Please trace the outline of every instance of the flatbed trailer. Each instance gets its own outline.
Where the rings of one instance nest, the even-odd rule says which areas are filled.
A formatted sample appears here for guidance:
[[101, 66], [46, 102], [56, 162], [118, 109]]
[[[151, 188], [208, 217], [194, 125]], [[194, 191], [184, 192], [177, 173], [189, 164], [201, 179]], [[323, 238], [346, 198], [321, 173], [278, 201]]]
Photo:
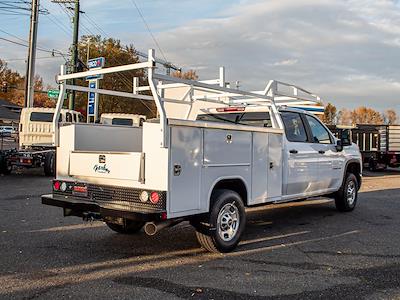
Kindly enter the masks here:
[[370, 171], [374, 171], [391, 167], [396, 168], [400, 167], [400, 125], [382, 125], [360, 124], [352, 126], [343, 126], [339, 125], [333, 126], [328, 126], [332, 132], [339, 136], [341, 135], [343, 131], [348, 131], [348, 135], [351, 141], [358, 145], [359, 148], [362, 155], [363, 163]]

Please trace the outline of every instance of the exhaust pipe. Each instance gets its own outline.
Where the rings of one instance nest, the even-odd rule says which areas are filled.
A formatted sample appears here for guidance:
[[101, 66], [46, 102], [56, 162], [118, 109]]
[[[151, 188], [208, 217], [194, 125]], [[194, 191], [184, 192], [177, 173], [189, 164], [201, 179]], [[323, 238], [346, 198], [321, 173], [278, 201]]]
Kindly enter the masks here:
[[147, 235], [152, 236], [159, 232], [161, 230], [165, 228], [174, 226], [182, 222], [185, 219], [170, 219], [172, 220], [168, 220], [159, 222], [147, 222], [144, 226], [144, 230]]

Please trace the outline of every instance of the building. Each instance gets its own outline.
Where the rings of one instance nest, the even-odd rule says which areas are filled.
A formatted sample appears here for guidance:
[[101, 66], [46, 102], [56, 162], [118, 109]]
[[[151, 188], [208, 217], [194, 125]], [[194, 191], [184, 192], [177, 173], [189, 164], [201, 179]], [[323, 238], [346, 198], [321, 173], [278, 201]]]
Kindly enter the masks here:
[[18, 125], [20, 118], [20, 114], [22, 107], [16, 105], [6, 100], [2, 99], [0, 99], [0, 124], [14, 125], [14, 126]]

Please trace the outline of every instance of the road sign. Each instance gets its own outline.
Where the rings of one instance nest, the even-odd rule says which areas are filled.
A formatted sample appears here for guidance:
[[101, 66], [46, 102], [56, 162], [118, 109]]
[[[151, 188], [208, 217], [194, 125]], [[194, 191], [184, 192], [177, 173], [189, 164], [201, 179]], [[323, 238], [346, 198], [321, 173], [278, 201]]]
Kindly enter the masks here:
[[[89, 70], [91, 70], [100, 69], [104, 67], [105, 63], [105, 58], [103, 57], [97, 57], [99, 58], [94, 58], [87, 61], [87, 66]], [[93, 75], [95, 76], [90, 76], [86, 77], [86, 79], [87, 81], [95, 79], [103, 79], [103, 75]]]
[[49, 98], [58, 98], [59, 94], [59, 90], [48, 90], [47, 94]]
[[[53, 99], [57, 99], [59, 96], [60, 91], [58, 90], [48, 90], [47, 93], [48, 97]], [[67, 97], [66, 93], [64, 96], [64, 99], [68, 98]]]

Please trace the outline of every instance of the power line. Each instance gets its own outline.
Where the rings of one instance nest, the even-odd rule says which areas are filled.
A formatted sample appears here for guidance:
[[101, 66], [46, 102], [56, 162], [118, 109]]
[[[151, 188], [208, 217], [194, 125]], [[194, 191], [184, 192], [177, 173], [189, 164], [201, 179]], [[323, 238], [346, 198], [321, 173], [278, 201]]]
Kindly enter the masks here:
[[138, 13], [146, 27], [154, 42], [158, 48], [160, 52], [165, 60], [166, 61], [168, 61], [161, 48], [155, 37], [152, 32], [141, 11], [138, 6], [134, 0], [131, 0], [132, 3], [135, 7], [138, 12]]
[[[55, 49], [51, 50], [47, 50], [42, 48], [37, 48], [38, 51], [40, 51], [48, 53], [53, 53], [51, 54], [57, 53], [63, 56], [67, 56], [69, 54], [65, 54]], [[1, 40], [11, 43], [21, 46], [25, 47], [29, 47], [28, 45], [15, 41], [2, 37], [0, 37], [0, 41]]]

